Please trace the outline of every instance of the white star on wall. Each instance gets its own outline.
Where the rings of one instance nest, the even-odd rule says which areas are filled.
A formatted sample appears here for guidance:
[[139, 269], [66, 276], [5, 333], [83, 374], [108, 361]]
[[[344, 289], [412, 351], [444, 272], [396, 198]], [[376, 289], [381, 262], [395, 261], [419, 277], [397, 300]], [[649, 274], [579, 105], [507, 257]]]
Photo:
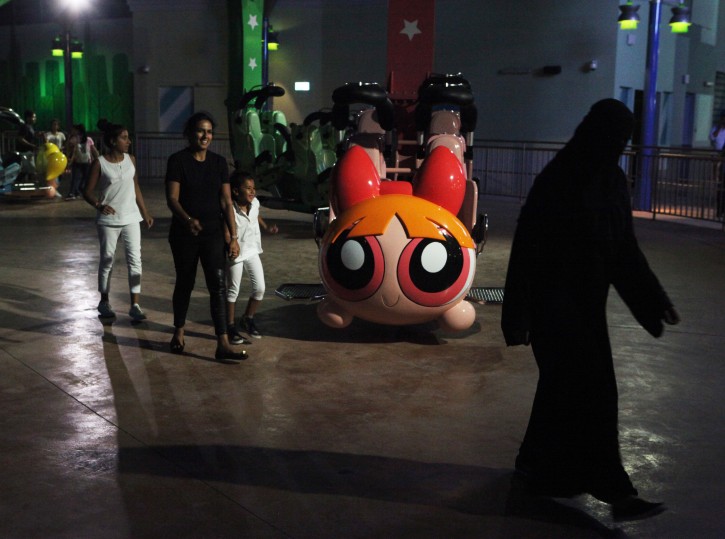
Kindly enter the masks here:
[[254, 70], [257, 66], [256, 58], [252, 57], [251, 57], [249, 61], [248, 66], [250, 69]]
[[409, 41], [412, 41], [414, 35], [422, 33], [418, 26], [418, 20], [412, 21], [404, 20], [404, 27], [400, 33], [408, 35]]
[[251, 15], [250, 13], [248, 24], [251, 28], [254, 31], [255, 27], [259, 25], [257, 21], [257, 15]]

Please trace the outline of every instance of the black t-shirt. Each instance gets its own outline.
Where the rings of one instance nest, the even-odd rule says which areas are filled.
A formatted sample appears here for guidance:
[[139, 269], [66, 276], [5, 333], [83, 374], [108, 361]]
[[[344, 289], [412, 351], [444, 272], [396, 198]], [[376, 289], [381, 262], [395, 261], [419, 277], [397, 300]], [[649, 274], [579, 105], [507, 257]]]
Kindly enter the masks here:
[[[223, 219], [220, 199], [222, 184], [229, 183], [229, 175], [228, 166], [225, 158], [218, 154], [207, 151], [205, 161], [201, 162], [196, 160], [190, 150], [186, 148], [170, 156], [167, 163], [166, 182], [175, 181], [180, 183], [179, 201], [183, 209], [192, 217], [199, 220], [203, 228], [201, 235], [219, 233], [222, 227]], [[173, 215], [170, 236], [181, 236], [190, 234], [186, 225]]]
[[36, 148], [27, 144], [19, 139], [23, 139], [28, 142], [32, 144], [37, 145], [38, 142], [36, 136], [34, 128], [31, 124], [26, 123], [19, 126], [18, 132], [17, 151], [23, 152], [34, 151]]

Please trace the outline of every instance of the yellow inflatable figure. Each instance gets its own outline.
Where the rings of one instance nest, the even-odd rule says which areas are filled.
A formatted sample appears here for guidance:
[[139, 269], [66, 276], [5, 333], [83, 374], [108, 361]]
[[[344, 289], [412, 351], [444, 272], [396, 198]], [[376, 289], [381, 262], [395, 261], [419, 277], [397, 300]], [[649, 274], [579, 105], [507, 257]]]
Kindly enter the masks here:
[[46, 156], [46, 164], [45, 177], [47, 181], [54, 180], [63, 174], [67, 165], [67, 158], [61, 151], [57, 151]]

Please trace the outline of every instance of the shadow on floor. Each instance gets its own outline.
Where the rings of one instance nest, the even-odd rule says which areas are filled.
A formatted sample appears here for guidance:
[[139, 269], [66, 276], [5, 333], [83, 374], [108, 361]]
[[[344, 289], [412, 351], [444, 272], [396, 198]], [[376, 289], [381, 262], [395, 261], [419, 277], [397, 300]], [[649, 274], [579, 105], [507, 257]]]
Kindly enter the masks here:
[[[571, 506], [549, 499], [531, 497], [511, 483], [512, 471], [508, 470], [441, 463], [429, 463], [395, 458], [316, 451], [304, 451], [224, 445], [180, 446], [121, 447], [119, 455], [119, 471], [123, 474], [163, 475], [178, 478], [185, 478], [332, 496], [368, 498], [388, 502], [431, 506], [474, 515], [505, 516], [570, 526], [603, 537], [626, 537], [621, 529], [608, 527], [585, 512]], [[157, 461], [160, 456], [169, 466], [159, 466]]]

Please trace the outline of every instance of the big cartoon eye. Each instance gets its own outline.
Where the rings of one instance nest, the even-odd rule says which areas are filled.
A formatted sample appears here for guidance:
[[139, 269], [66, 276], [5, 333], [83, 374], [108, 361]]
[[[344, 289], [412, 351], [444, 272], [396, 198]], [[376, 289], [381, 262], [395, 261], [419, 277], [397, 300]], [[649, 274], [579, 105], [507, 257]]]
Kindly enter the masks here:
[[441, 228], [445, 240], [425, 238], [414, 238], [404, 249], [398, 264], [398, 279], [403, 293], [412, 301], [421, 305], [431, 307], [444, 305], [456, 299], [467, 287], [472, 276], [472, 261], [471, 250], [462, 248], [456, 239]]
[[381, 247], [377, 239], [373, 236], [348, 238], [349, 230], [342, 233], [335, 242], [324, 248], [321, 256], [322, 276], [324, 283], [329, 290], [342, 299], [350, 301], [359, 301], [367, 298], [374, 294], [381, 284], [384, 276], [384, 259]]

